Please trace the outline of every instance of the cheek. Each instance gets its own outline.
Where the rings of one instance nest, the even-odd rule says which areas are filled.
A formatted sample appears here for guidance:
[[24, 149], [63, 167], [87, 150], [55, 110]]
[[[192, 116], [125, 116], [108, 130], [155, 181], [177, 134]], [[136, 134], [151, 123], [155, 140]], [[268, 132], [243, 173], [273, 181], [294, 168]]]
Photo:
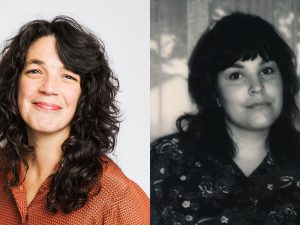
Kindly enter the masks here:
[[283, 94], [283, 85], [281, 79], [276, 79], [278, 80], [273, 80], [269, 82], [266, 82], [265, 85], [265, 90], [267, 94], [274, 98], [282, 98]]
[[282, 82], [277, 82], [277, 83], [274, 88], [274, 92], [276, 92], [278, 97], [280, 97], [282, 100], [283, 96], [283, 86]]
[[270, 96], [271, 97], [272, 97], [274, 102], [275, 102], [276, 107], [281, 111], [282, 110], [283, 100], [283, 87], [281, 82], [276, 82], [276, 83], [269, 86], [268, 88], [268, 92]]
[[31, 82], [27, 82], [23, 80], [21, 80], [19, 81], [18, 92], [18, 103], [20, 108], [24, 102], [25, 101], [30, 99], [30, 97], [34, 91], [34, 88]]
[[80, 89], [76, 89], [75, 91], [74, 89], [69, 91], [68, 91], [64, 93], [65, 98], [67, 103], [69, 107], [75, 110], [77, 107], [78, 101], [81, 93]]
[[234, 107], [234, 105], [242, 103], [244, 98], [246, 97], [245, 94], [245, 93], [242, 88], [232, 87], [222, 87], [221, 89], [220, 87], [218, 94], [220, 101], [221, 105], [225, 108], [229, 107]]

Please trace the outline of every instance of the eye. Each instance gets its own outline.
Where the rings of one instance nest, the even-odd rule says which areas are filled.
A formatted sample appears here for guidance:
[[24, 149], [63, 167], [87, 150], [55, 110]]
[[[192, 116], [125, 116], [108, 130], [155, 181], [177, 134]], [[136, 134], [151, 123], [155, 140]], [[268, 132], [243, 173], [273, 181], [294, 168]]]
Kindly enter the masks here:
[[244, 77], [243, 76], [243, 75], [237, 72], [234, 72], [230, 74], [229, 77], [230, 80], [238, 80]]
[[41, 74], [41, 71], [36, 69], [33, 69], [26, 71], [26, 74]]
[[274, 69], [270, 67], [268, 67], [264, 68], [261, 72], [261, 73], [266, 75], [274, 73]]
[[25, 72], [25, 73], [28, 77], [33, 78], [39, 78], [42, 74], [41, 70], [35, 69], [31, 69], [26, 71]]
[[65, 78], [69, 80], [72, 80], [76, 81], [78, 80], [74, 77], [70, 75], [64, 75], [64, 79]]

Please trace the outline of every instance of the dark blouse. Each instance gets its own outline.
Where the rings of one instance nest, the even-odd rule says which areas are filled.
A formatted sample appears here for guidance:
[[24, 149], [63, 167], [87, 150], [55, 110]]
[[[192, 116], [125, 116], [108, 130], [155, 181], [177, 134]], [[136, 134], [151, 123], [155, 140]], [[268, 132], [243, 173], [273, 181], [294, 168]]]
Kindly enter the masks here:
[[247, 177], [232, 160], [218, 160], [203, 151], [196, 146], [190, 146], [188, 149], [182, 146], [179, 134], [175, 134], [160, 139], [152, 143], [151, 150], [151, 225], [157, 225], [168, 224], [173, 225], [212, 224], [253, 225], [265, 225], [300, 224], [300, 170], [296, 163], [276, 164], [269, 152], [264, 160], [255, 170], [251, 175]]

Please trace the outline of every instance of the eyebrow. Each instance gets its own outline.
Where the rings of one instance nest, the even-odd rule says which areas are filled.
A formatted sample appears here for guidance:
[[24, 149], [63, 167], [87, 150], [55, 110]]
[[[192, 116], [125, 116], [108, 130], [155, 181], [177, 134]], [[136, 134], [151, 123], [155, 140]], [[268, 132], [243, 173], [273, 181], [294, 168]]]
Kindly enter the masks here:
[[238, 68], [243, 68], [244, 67], [243, 64], [237, 62], [235, 63], [228, 68], [232, 68], [230, 67]]
[[[243, 64], [239, 62], [235, 62], [234, 64], [227, 68], [233, 68], [231, 67], [236, 68], [244, 68], [244, 65]], [[261, 60], [261, 63], [260, 61], [259, 66], [263, 66], [262, 65], [271, 63], [274, 61], [267, 61]]]
[[[32, 59], [28, 61], [24, 64], [28, 65], [33, 64], [42, 65], [42, 66], [46, 64], [44, 61], [37, 59]], [[63, 66], [62, 68], [66, 70], [69, 70], [67, 69]]]
[[[26, 65], [35, 64], [40, 65], [42, 66], [46, 64], [44, 61], [37, 59], [32, 59], [28, 61], [24, 64]], [[78, 76], [80, 76], [80, 75], [72, 71], [67, 69], [67, 67], [66, 69], [64, 65], [62, 68], [62, 69], [67, 70]]]
[[27, 65], [30, 64], [45, 65], [45, 62], [42, 61], [37, 59], [32, 59], [26, 62]]

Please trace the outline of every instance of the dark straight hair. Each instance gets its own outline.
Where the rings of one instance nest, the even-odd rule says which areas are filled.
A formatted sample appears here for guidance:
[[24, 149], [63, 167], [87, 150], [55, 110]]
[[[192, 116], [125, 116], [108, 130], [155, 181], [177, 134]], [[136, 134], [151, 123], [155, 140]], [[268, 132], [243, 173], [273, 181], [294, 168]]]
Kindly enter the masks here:
[[277, 160], [294, 155], [300, 148], [300, 136], [294, 125], [294, 121], [295, 117], [298, 113], [298, 108], [296, 102], [296, 98], [299, 88], [299, 83], [296, 72], [296, 58], [294, 53], [273, 25], [258, 16], [236, 12], [222, 18], [218, 21], [213, 23], [200, 38], [193, 51], [188, 64], [189, 68], [188, 84], [190, 96], [197, 106], [197, 112], [194, 114], [185, 114], [178, 118], [177, 123], [177, 127], [182, 134], [188, 134], [194, 137], [209, 149], [210, 154], [223, 158], [230, 158], [234, 157], [236, 149], [234, 143], [229, 134], [225, 122], [225, 115], [223, 110], [218, 107], [216, 98], [217, 94], [217, 76], [219, 72], [229, 67], [239, 60], [243, 61], [253, 59], [259, 56], [265, 61], [275, 61], [279, 68], [282, 77], [283, 87], [283, 108], [279, 117], [271, 127], [268, 139], [271, 152]]

